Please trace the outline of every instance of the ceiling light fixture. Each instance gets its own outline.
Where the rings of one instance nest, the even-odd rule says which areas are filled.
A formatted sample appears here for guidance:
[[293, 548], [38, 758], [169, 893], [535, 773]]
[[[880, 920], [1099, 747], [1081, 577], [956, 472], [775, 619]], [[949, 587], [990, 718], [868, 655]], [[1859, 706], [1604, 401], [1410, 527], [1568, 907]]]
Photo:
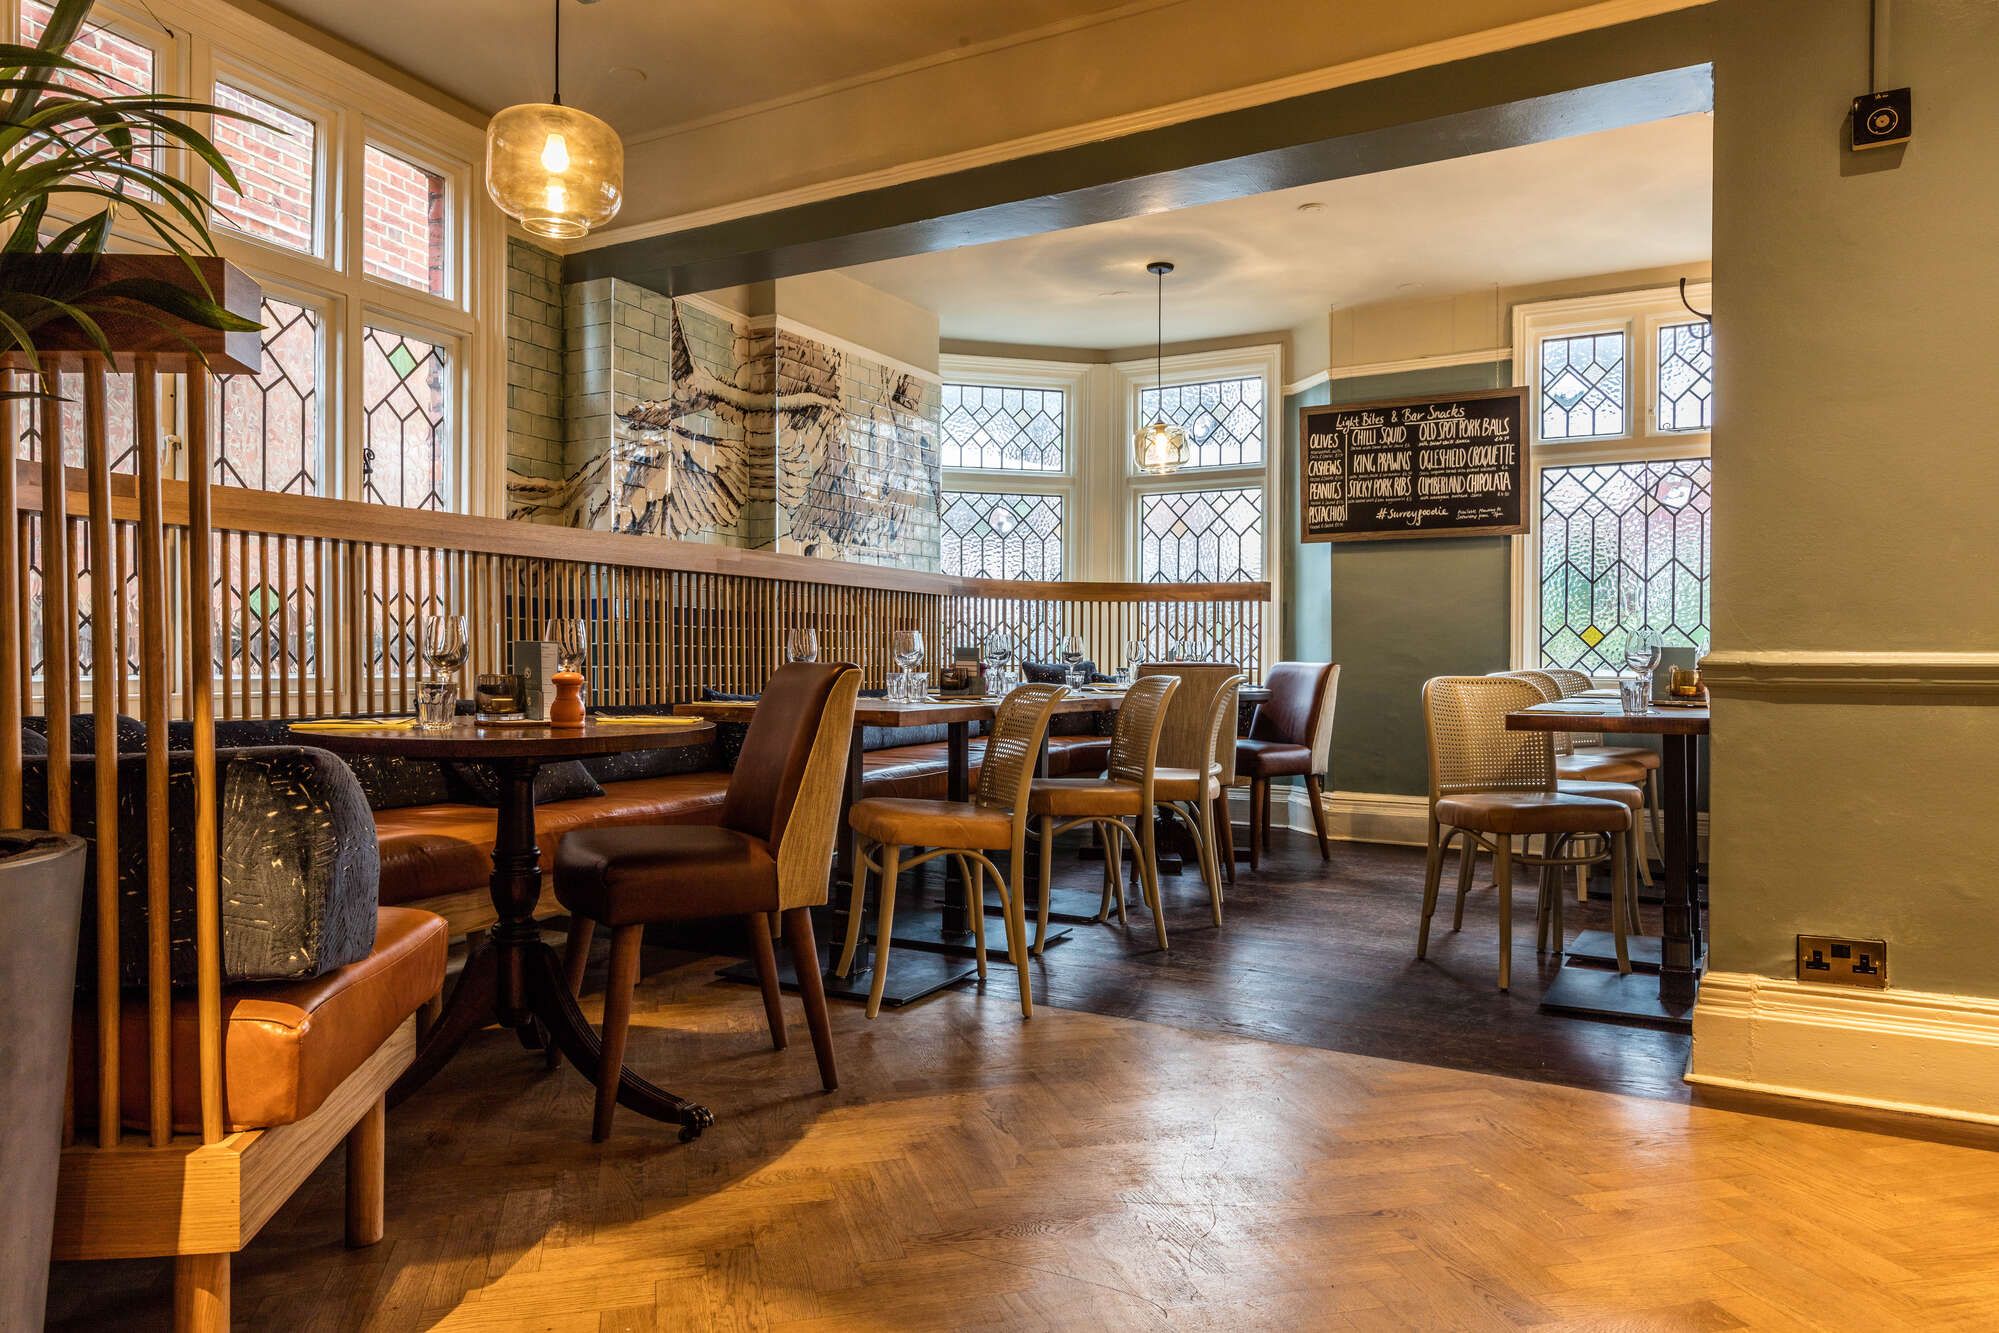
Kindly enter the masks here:
[[615, 132], [604, 120], [561, 104], [561, 0], [555, 0], [553, 101], [549, 103], [524, 103], [502, 109], [489, 123], [486, 144], [486, 182], [489, 195], [502, 210], [535, 235], [564, 240], [579, 239], [615, 216], [622, 202], [623, 145]]
[[[1156, 475], [1171, 473], [1187, 464], [1189, 452], [1186, 434], [1181, 428], [1164, 421], [1162, 411], [1157, 419], [1135, 432], [1133, 443], [1133, 462], [1140, 471]], [[1174, 271], [1174, 265], [1167, 261], [1153, 261], [1146, 266], [1156, 279], [1155, 395], [1163, 388], [1163, 282], [1166, 275]], [[1159, 404], [1163, 409], [1163, 394]]]

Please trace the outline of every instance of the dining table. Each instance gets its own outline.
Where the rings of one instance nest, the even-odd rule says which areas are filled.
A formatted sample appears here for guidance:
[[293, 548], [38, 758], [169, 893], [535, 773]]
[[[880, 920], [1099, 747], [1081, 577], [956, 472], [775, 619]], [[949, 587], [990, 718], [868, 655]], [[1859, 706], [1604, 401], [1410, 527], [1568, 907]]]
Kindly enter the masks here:
[[[413, 1062], [389, 1091], [390, 1102], [398, 1101], [437, 1073], [470, 1034], [495, 1023], [518, 1031], [523, 1045], [541, 1052], [550, 1065], [565, 1057], [590, 1081], [597, 1080], [602, 1046], [569, 989], [560, 957], [543, 939], [535, 913], [544, 881], [536, 835], [535, 777], [543, 764], [632, 751], [710, 744], [716, 730], [711, 722], [666, 716], [607, 716], [564, 727], [533, 723], [481, 725], [468, 717], [445, 729], [419, 730], [406, 717], [295, 722], [289, 727], [298, 742], [338, 754], [475, 764], [492, 771], [499, 787], [489, 889], [498, 922], [473, 943], [456, 983], [437, 1018], [422, 1032]], [[680, 1125], [683, 1141], [697, 1135], [714, 1120], [708, 1109], [672, 1094], [625, 1068], [619, 1073], [618, 1104], [650, 1118]]]
[[1608, 952], [1606, 944], [1585, 931], [1568, 951], [1565, 963], [1541, 999], [1545, 1010], [1642, 1021], [1688, 1030], [1705, 960], [1704, 924], [1701, 913], [1698, 825], [1698, 746], [1709, 733], [1709, 712], [1705, 701], [1655, 701], [1643, 712], [1625, 712], [1619, 699], [1579, 696], [1533, 705], [1509, 714], [1505, 723], [1510, 730], [1659, 736], [1662, 744], [1663, 865], [1661, 873], [1662, 921], [1656, 976], [1640, 970], [1624, 973], [1594, 965]]

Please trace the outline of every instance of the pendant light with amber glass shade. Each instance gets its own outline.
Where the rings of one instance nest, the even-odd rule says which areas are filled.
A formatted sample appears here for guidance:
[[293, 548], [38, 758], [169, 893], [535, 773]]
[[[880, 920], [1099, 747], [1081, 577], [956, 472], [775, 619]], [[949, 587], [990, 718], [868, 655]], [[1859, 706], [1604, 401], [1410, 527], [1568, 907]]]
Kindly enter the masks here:
[[[1163, 413], [1152, 422], [1140, 428], [1133, 437], [1133, 462], [1139, 471], [1160, 475], [1171, 473], [1186, 465], [1189, 460], [1189, 445], [1184, 429], [1164, 421]], [[1156, 279], [1155, 393], [1160, 395], [1163, 409], [1163, 279], [1175, 269], [1169, 261], [1153, 261], [1146, 266]]]
[[605, 121], [561, 103], [561, 0], [555, 0], [553, 102], [517, 104], [499, 111], [488, 125], [486, 145], [486, 185], [494, 202], [533, 235], [566, 240], [579, 239], [616, 216], [622, 201], [624, 158], [622, 142]]

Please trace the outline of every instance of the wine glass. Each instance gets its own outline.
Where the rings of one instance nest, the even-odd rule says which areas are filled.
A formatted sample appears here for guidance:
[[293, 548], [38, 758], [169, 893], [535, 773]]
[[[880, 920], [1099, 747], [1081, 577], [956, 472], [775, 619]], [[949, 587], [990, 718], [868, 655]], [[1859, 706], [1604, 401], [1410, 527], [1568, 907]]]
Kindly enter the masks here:
[[552, 618], [545, 623], [544, 638], [554, 645], [559, 669], [564, 672], [580, 674], [587, 656], [588, 636], [586, 622], [578, 618]]
[[925, 645], [921, 632], [916, 630], [895, 631], [892, 637], [892, 656], [902, 670], [906, 672], [915, 670], [921, 664], [925, 650]]
[[431, 666], [435, 682], [445, 682], [462, 667], [468, 652], [468, 636], [467, 619], [464, 615], [432, 614], [425, 617], [423, 629], [423, 655]]
[[1083, 665], [1087, 655], [1086, 643], [1081, 635], [1072, 633], [1059, 639], [1058, 652], [1066, 667], [1066, 682], [1072, 689], [1084, 683]]
[[809, 627], [797, 627], [786, 631], [785, 648], [787, 661], [795, 663], [812, 663], [818, 660], [819, 644], [816, 629]]
[[986, 639], [983, 648], [983, 664], [988, 682], [988, 691], [1003, 693], [1006, 687], [1006, 674], [1014, 653], [1014, 646], [1010, 638], [1002, 632], [995, 632]]

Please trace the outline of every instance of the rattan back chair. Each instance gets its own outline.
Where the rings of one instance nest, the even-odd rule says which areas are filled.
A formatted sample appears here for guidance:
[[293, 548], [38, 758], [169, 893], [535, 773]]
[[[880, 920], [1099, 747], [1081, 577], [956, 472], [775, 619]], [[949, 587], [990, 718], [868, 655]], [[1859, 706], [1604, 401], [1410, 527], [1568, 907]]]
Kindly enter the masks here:
[[1223, 891], [1216, 811], [1226, 796], [1226, 783], [1234, 773], [1234, 732], [1240, 691], [1247, 678], [1232, 664], [1165, 663], [1140, 665], [1135, 676], [1175, 675], [1183, 682], [1167, 706], [1158, 747], [1154, 805], [1168, 811], [1185, 826], [1194, 844], [1205, 885], [1209, 891], [1213, 923], [1220, 927], [1223, 919]]
[[[1049, 917], [1053, 842], [1061, 834], [1081, 826], [1093, 826], [1104, 844], [1104, 891], [1098, 921], [1106, 920], [1114, 893], [1121, 925], [1127, 920], [1121, 867], [1126, 844], [1131, 848], [1142, 893], [1154, 919], [1159, 948], [1168, 947], [1158, 892], [1158, 879], [1151, 813], [1154, 807], [1158, 748], [1170, 701], [1182, 683], [1176, 675], [1154, 675], [1136, 680], [1126, 692], [1116, 717], [1104, 778], [1037, 778], [1030, 787], [1029, 806], [1039, 834], [1041, 893], [1033, 952], [1041, 954]], [[1139, 832], [1125, 825], [1127, 817], [1142, 825]]]
[[[1664, 828], [1661, 783], [1662, 753], [1648, 746], [1607, 744], [1601, 733], [1578, 733], [1573, 739], [1573, 752], [1578, 758], [1636, 764], [1645, 771], [1641, 784], [1649, 817], [1646, 827], [1640, 830], [1641, 844], [1638, 859], [1641, 877], [1648, 886], [1653, 881], [1650, 870], [1651, 848], [1662, 845]], [[1561, 688], [1563, 697], [1572, 697], [1593, 687], [1592, 677], [1580, 670], [1551, 668], [1546, 671]]]
[[[1464, 837], [1453, 931], [1460, 930], [1477, 850], [1492, 852], [1500, 931], [1499, 988], [1510, 988], [1512, 867], [1516, 860], [1543, 870], [1537, 914], [1537, 948], [1561, 948], [1561, 900], [1555, 877], [1560, 868], [1610, 860], [1613, 926], [1620, 971], [1630, 970], [1626, 949], [1629, 907], [1626, 861], [1634, 813], [1623, 801], [1559, 791], [1551, 733], [1507, 729], [1506, 715], [1545, 701], [1544, 684], [1503, 675], [1440, 677], [1425, 683], [1423, 697], [1428, 755], [1429, 815], [1425, 882], [1417, 957], [1426, 958], [1445, 846], [1453, 835]], [[1536, 834], [1543, 839], [1539, 855], [1531, 851]]]
[[[1554, 732], [1557, 776], [1560, 782], [1585, 785], [1628, 784], [1637, 794], [1641, 814], [1648, 806], [1657, 812], [1657, 784], [1655, 776], [1660, 760], [1659, 752], [1640, 747], [1605, 747], [1600, 732]], [[1542, 691], [1545, 702], [1558, 702], [1592, 688], [1590, 676], [1577, 670], [1548, 668], [1497, 673], [1529, 681]], [[1647, 823], [1641, 819], [1631, 854], [1634, 872], [1648, 887], [1652, 882]], [[1577, 899], [1587, 900], [1588, 867], [1578, 869]]]
[[[1010, 957], [1017, 963], [1022, 1017], [1032, 1017], [1032, 1002], [1023, 895], [1029, 791], [1054, 709], [1068, 691], [1060, 685], [1030, 684], [1017, 687], [1001, 702], [987, 737], [978, 783], [971, 800], [963, 802], [909, 798], [869, 798], [853, 803], [848, 820], [856, 837], [855, 871], [846, 939], [836, 974], [848, 976], [857, 953], [870, 871], [879, 877], [874, 967], [866, 1016], [877, 1017], [884, 994], [897, 886], [900, 873], [947, 855], [957, 862], [966, 887], [980, 981], [988, 975], [984, 931], [984, 881], [989, 871], [998, 886]], [[1008, 851], [1011, 881], [988, 853]], [[903, 847], [924, 849], [904, 860]]]

